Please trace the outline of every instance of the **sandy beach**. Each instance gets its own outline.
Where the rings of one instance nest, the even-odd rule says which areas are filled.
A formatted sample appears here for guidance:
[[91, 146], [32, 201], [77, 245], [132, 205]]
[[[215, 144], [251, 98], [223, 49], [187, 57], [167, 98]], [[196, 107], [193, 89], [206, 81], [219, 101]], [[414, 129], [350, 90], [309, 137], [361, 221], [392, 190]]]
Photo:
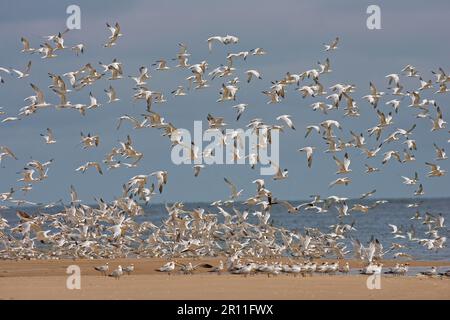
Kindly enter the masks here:
[[[158, 273], [155, 269], [165, 263], [165, 259], [128, 259], [108, 260], [109, 264], [113, 268], [120, 264], [124, 266], [134, 262], [136, 269], [131, 276], [124, 276], [119, 280], [102, 276], [92, 268], [103, 263], [107, 260], [64, 260], [44, 261], [0, 261], [0, 299], [181, 299], [328, 299], [450, 299], [450, 280], [413, 277], [398, 277], [382, 276], [381, 281], [381, 289], [368, 290], [366, 284], [367, 276], [359, 275], [316, 275], [309, 277], [294, 276], [282, 274], [273, 278], [263, 274], [245, 277], [240, 275], [223, 274], [219, 275], [208, 273], [206, 269], [198, 271], [193, 275], [174, 274], [170, 275]], [[81, 269], [81, 290], [67, 290], [66, 285], [67, 276], [66, 269], [70, 265], [78, 265]], [[417, 261], [409, 264], [413, 266], [450, 266], [449, 262], [433, 262]], [[194, 262], [217, 263], [218, 259], [202, 259]], [[352, 268], [360, 267], [360, 261], [349, 261]], [[385, 266], [393, 265], [397, 261], [384, 261]], [[179, 259], [180, 262], [193, 260]]]

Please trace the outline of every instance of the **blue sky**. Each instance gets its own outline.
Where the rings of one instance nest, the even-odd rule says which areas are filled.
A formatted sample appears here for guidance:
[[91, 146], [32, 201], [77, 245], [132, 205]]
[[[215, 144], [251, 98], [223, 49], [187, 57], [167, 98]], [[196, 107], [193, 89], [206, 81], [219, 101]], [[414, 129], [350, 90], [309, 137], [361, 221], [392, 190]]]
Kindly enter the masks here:
[[[207, 60], [211, 69], [225, 62], [226, 53], [262, 47], [269, 53], [265, 56], [253, 57], [236, 63], [236, 75], [243, 79], [245, 70], [255, 68], [262, 72], [263, 80], [250, 83], [241, 82], [237, 102], [251, 105], [237, 124], [232, 102], [216, 103], [221, 80], [214, 80], [209, 89], [192, 91], [185, 97], [172, 97], [169, 93], [179, 85], [186, 85], [184, 78], [190, 75], [189, 71], [175, 68], [166, 73], [151, 71], [150, 88], [164, 91], [169, 101], [153, 108], [177, 127], [192, 128], [194, 119], [206, 121], [207, 113], [225, 117], [231, 128], [240, 128], [256, 117], [262, 118], [268, 123], [276, 123], [275, 117], [282, 114], [291, 114], [298, 132], [287, 130], [280, 138], [282, 167], [289, 169], [289, 179], [277, 182], [266, 176], [267, 187], [280, 199], [304, 199], [312, 194], [354, 197], [376, 188], [378, 197], [410, 197], [415, 189], [402, 184], [401, 175], [411, 176], [418, 170], [428, 197], [448, 196], [449, 176], [441, 178], [424, 178], [428, 169], [423, 162], [435, 160], [433, 142], [445, 148], [449, 137], [447, 130], [430, 134], [431, 122], [427, 119], [418, 121], [413, 137], [418, 141], [417, 162], [403, 166], [393, 162], [382, 167], [380, 156], [367, 162], [358, 150], [351, 150], [353, 184], [328, 190], [328, 183], [336, 178], [336, 167], [330, 155], [324, 154], [325, 146], [320, 137], [303, 140], [305, 126], [330, 118], [341, 121], [345, 129], [342, 135], [345, 141], [351, 138], [349, 130], [361, 132], [376, 124], [377, 119], [371, 106], [360, 98], [369, 92], [369, 81], [373, 81], [381, 91], [387, 91], [386, 74], [399, 72], [407, 64], [415, 65], [426, 80], [433, 78], [430, 71], [441, 67], [450, 73], [448, 31], [449, 1], [433, 1], [433, 5], [419, 1], [398, 2], [336, 1], [229, 1], [221, 3], [202, 1], [170, 1], [158, 2], [130, 0], [126, 2], [86, 1], [1, 1], [0, 6], [0, 35], [2, 42], [0, 53], [0, 66], [23, 69], [30, 58], [33, 62], [31, 77], [18, 80], [5, 76], [6, 83], [0, 86], [0, 105], [12, 117], [26, 104], [22, 100], [33, 93], [29, 85], [30, 81], [43, 89], [49, 102], [56, 103], [57, 99], [47, 87], [51, 84], [47, 72], [60, 74], [79, 68], [88, 62], [98, 66], [98, 61], [109, 62], [115, 57], [124, 63], [125, 75], [136, 75], [141, 65], [149, 66], [160, 58], [170, 59], [177, 54], [179, 41], [187, 44], [191, 63]], [[95, 195], [110, 200], [121, 194], [121, 185], [134, 175], [159, 170], [169, 170], [169, 181], [163, 194], [156, 197], [153, 201], [207, 201], [227, 198], [229, 191], [222, 178], [226, 176], [244, 191], [243, 198], [255, 193], [255, 187], [251, 183], [260, 172], [243, 165], [208, 167], [195, 179], [191, 166], [174, 166], [170, 160], [169, 141], [156, 129], [131, 130], [130, 124], [124, 124], [120, 130], [115, 129], [117, 118], [124, 114], [138, 116], [146, 109], [142, 102], [132, 103], [133, 82], [127, 78], [112, 83], [122, 101], [108, 105], [103, 90], [110, 85], [104, 78], [91, 87], [68, 95], [73, 103], [88, 103], [89, 90], [104, 104], [100, 109], [89, 111], [84, 118], [75, 111], [48, 109], [16, 122], [0, 124], [0, 145], [10, 146], [20, 160], [5, 159], [0, 170], [0, 192], [7, 191], [10, 186], [19, 187], [18, 174], [30, 157], [42, 161], [55, 158], [47, 179], [36, 184], [26, 199], [40, 202], [67, 199], [70, 184], [74, 185], [82, 199], [90, 203]], [[290, 87], [286, 98], [278, 105], [266, 105], [266, 97], [260, 93], [269, 87], [271, 80], [281, 79], [288, 70], [294, 73], [317, 67], [317, 61], [322, 61], [330, 56], [333, 72], [320, 79], [328, 87], [338, 82], [354, 83], [358, 87], [354, 96], [361, 109], [361, 117], [355, 120], [343, 118], [342, 111], [331, 113], [328, 117], [314, 112], [307, 106], [322, 99], [303, 99]], [[68, 33], [65, 38], [67, 46], [83, 42], [86, 46], [86, 53], [78, 57], [68, 50], [51, 60], [41, 60], [38, 55], [21, 54], [20, 36], [26, 36], [34, 47], [43, 42], [42, 37], [63, 30], [67, 19], [66, 6], [77, 3], [81, 9], [82, 28]], [[102, 176], [91, 170], [81, 175], [74, 169], [87, 161], [100, 161], [130, 133], [137, 149], [145, 154], [138, 168], [111, 171]], [[413, 110], [407, 110], [410, 98], [406, 98], [388, 133], [398, 128], [409, 128], [415, 119]], [[240, 38], [239, 44], [232, 46], [215, 46], [212, 53], [208, 53], [206, 40], [210, 35], [234, 34]], [[381, 8], [382, 30], [366, 29], [366, 7], [377, 3]], [[104, 23], [120, 22], [124, 36], [120, 38], [116, 47], [108, 49], [102, 47], [109, 34]], [[80, 131], [101, 135], [100, 147], [85, 151], [79, 146]], [[312, 169], [307, 169], [304, 155], [295, 150], [308, 145], [318, 146]], [[58, 142], [54, 145], [45, 145], [40, 135], [48, 127], [52, 128]], [[331, 53], [324, 53], [322, 43], [332, 41], [338, 35], [341, 39], [339, 49]], [[369, 176], [363, 174], [365, 162], [382, 168], [382, 173]], [[449, 95], [440, 95], [437, 99], [447, 120]], [[404, 87], [411, 90], [419, 87], [418, 79], [403, 79]], [[401, 143], [384, 148], [383, 152], [393, 148], [403, 150]], [[382, 99], [382, 111], [390, 110], [383, 105], [391, 96]], [[372, 138], [367, 143], [371, 148], [377, 144]], [[449, 169], [448, 161], [442, 161], [442, 168]]]

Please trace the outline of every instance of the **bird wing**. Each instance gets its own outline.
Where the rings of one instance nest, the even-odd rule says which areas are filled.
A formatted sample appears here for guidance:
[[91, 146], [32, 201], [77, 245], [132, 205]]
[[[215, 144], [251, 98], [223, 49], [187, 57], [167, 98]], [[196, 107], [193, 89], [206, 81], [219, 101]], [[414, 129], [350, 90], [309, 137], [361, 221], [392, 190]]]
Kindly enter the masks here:
[[426, 165], [430, 166], [432, 171], [436, 171], [438, 166], [437, 165], [432, 163], [426, 162]]
[[280, 201], [280, 203], [284, 206], [289, 210], [295, 209], [294, 208], [289, 202], [285, 201]]
[[225, 177], [224, 180], [229, 186], [230, 186], [232, 195], [235, 195], [237, 192], [237, 187]]
[[30, 84], [33, 90], [35, 91], [37, 98], [38, 103], [43, 103], [44, 101], [44, 97], [43, 93], [38, 87], [31, 83], [32, 84]]
[[47, 128], [47, 132], [48, 134], [49, 140], [54, 140], [54, 136], [52, 130], [49, 128]]
[[17, 160], [17, 158], [13, 152], [8, 147], [4, 146], [3, 145], [0, 149], [1, 149], [16, 160]]

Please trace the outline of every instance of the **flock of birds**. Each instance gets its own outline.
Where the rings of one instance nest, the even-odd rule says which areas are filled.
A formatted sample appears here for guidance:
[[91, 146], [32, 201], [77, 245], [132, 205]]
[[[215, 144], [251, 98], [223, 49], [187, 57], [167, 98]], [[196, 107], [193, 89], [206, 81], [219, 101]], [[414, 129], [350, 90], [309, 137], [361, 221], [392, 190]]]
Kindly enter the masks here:
[[[94, 206], [81, 203], [74, 186], [70, 187], [71, 203], [58, 202], [39, 204], [15, 197], [18, 191], [15, 186], [0, 194], [1, 209], [8, 209], [10, 205], [38, 205], [38, 213], [33, 215], [17, 208], [18, 224], [11, 226], [5, 218], [0, 218], [0, 259], [116, 258], [133, 256], [142, 257], [182, 257], [227, 256], [227, 265], [211, 266], [187, 264], [180, 267], [187, 274], [199, 267], [207, 267], [219, 272], [225, 269], [232, 273], [247, 274], [256, 272], [279, 273], [325, 273], [348, 272], [348, 264], [342, 268], [336, 263], [318, 265], [311, 261], [300, 264], [265, 263], [241, 262], [244, 257], [262, 258], [286, 256], [313, 259], [332, 256], [342, 260], [352, 253], [342, 240], [352, 238], [354, 257], [367, 262], [364, 273], [381, 272], [381, 259], [391, 251], [396, 258], [413, 258], [405, 251], [411, 242], [438, 252], [446, 243], [444, 219], [443, 214], [418, 213], [410, 219], [429, 227], [425, 235], [418, 236], [413, 227], [409, 231], [391, 224], [393, 239], [403, 239], [403, 242], [394, 242], [385, 250], [379, 240], [374, 238], [366, 246], [350, 235], [356, 225], [344, 223], [343, 218], [357, 212], [366, 213], [388, 201], [378, 200], [370, 204], [356, 203], [350, 208], [346, 197], [332, 196], [325, 198], [314, 195], [310, 201], [296, 206], [272, 193], [262, 178], [254, 180], [255, 194], [243, 202], [246, 210], [238, 210], [235, 206], [243, 192], [228, 178], [223, 179], [230, 190], [229, 198], [212, 203], [211, 208], [187, 210], [181, 202], [166, 204], [167, 216], [158, 227], [150, 221], [137, 222], [135, 218], [144, 214], [143, 204], [148, 204], [170, 182], [168, 170], [160, 170], [147, 174], [134, 175], [123, 185], [123, 194], [108, 204], [100, 198]], [[396, 161], [405, 165], [415, 160], [413, 153], [418, 148], [413, 136], [416, 124], [406, 129], [391, 130], [396, 115], [405, 107], [417, 111], [418, 121], [429, 121], [432, 134], [443, 132], [447, 124], [437, 100], [422, 98], [428, 91], [437, 96], [447, 94], [450, 78], [441, 67], [433, 72], [436, 81], [424, 80], [414, 66], [408, 65], [397, 74], [393, 73], [386, 76], [390, 92], [381, 92], [371, 81], [368, 94], [363, 97], [372, 107], [379, 121], [364, 134], [350, 130], [351, 140], [344, 142], [344, 128], [338, 120], [328, 119], [305, 127], [305, 139], [312, 135], [321, 135], [326, 146], [325, 154], [330, 154], [337, 166], [337, 178], [329, 183], [329, 187], [351, 184], [351, 150], [358, 150], [372, 160], [384, 153], [380, 164]], [[0, 109], [2, 124], [35, 116], [43, 108], [72, 109], [85, 116], [90, 110], [121, 101], [112, 85], [114, 81], [124, 79], [124, 64], [115, 58], [109, 63], [99, 63], [99, 71], [92, 62], [61, 75], [49, 73], [51, 83], [48, 87], [58, 99], [58, 103], [49, 103], [41, 85], [31, 84], [34, 95], [24, 98], [27, 103], [15, 117]], [[355, 99], [356, 86], [348, 83], [335, 83], [328, 94], [321, 80], [333, 71], [330, 58], [326, 58], [318, 67], [298, 73], [288, 72], [262, 92], [268, 99], [267, 104], [276, 104], [287, 98], [289, 88], [293, 87], [299, 96], [320, 99], [311, 105], [312, 109], [327, 116], [331, 113], [342, 113], [343, 117], [358, 119], [361, 110]], [[237, 101], [240, 79], [236, 74], [238, 61], [268, 54], [262, 47], [228, 54], [225, 63], [211, 70], [207, 61], [191, 64], [187, 46], [181, 42], [173, 60], [178, 64], [172, 67], [167, 60], [161, 59], [152, 64], [156, 72], [165, 72], [176, 68], [188, 71], [187, 86], [180, 85], [170, 93], [175, 97], [186, 95], [192, 88], [204, 90], [212, 86], [215, 79], [222, 79], [216, 102]], [[161, 130], [163, 136], [169, 139], [171, 147], [180, 145], [187, 149], [190, 159], [212, 156], [212, 150], [206, 148], [201, 155], [196, 144], [184, 145], [175, 125], [153, 109], [154, 105], [167, 102], [166, 92], [150, 90], [147, 82], [151, 77], [149, 68], [141, 66], [137, 75], [129, 77], [135, 84], [132, 99], [145, 102], [145, 110], [141, 118], [125, 114], [118, 119], [117, 130], [127, 121], [136, 130], [147, 128]], [[306, 227], [303, 232], [272, 225], [270, 208], [281, 204], [290, 215], [309, 210], [319, 213], [326, 213], [335, 207], [340, 220], [327, 231]], [[138, 168], [144, 155], [134, 144], [129, 134], [126, 139], [111, 149], [102, 162], [88, 161], [74, 170], [82, 172], [93, 170], [102, 175], [109, 170], [124, 168]], [[22, 36], [23, 53], [39, 55], [45, 60], [57, 57], [58, 52], [70, 49], [78, 56], [85, 53], [84, 43], [67, 47], [64, 40], [67, 31], [45, 37], [46, 42], [34, 49], [26, 38]], [[275, 124], [266, 123], [260, 118], [252, 119], [246, 126], [259, 134], [258, 148], [267, 148], [272, 141], [271, 132], [300, 129], [290, 114], [277, 116]], [[24, 183], [19, 189], [25, 194], [48, 177], [54, 160], [42, 161], [32, 159], [26, 163], [18, 181]], [[90, 90], [88, 104], [70, 102], [70, 94], [74, 91], [86, 91], [100, 79], [108, 79], [107, 100], [97, 99]], [[439, 164], [448, 159], [443, 147], [435, 143], [436, 157], [425, 164], [431, 168], [428, 177], [438, 179], [447, 173]], [[6, 74], [22, 79], [27, 78], [33, 69], [31, 59], [24, 70], [0, 67], [1, 85], [7, 85]], [[212, 36], [206, 40], [210, 54], [217, 45], [233, 46], [240, 42], [238, 36]], [[103, 141], [99, 135], [81, 132], [80, 143], [84, 149], [95, 149]], [[122, 36], [120, 24], [106, 25], [112, 34], [104, 41], [104, 48], [115, 47]], [[425, 195], [422, 178], [416, 172], [412, 177], [402, 177], [406, 185], [417, 186], [414, 196]], [[207, 114], [208, 130], [223, 131], [227, 125], [224, 118]], [[19, 161], [12, 149], [4, 144], [0, 149], [0, 163]], [[238, 153], [239, 134], [231, 133], [218, 143], [234, 146], [236, 160], [243, 156]], [[308, 168], [312, 168], [317, 146], [305, 146], [297, 150], [306, 154]], [[264, 78], [259, 70], [249, 69], [244, 72], [248, 85]], [[288, 179], [288, 170], [271, 161], [276, 170], [273, 181]], [[60, 143], [50, 127], [41, 134], [45, 144]], [[417, 87], [407, 91], [402, 84], [403, 77], [417, 79]], [[119, 267], [110, 274], [118, 278], [124, 273], [132, 273], [135, 266]], [[231, 107], [237, 111], [236, 121], [240, 120], [249, 104], [240, 103]], [[251, 169], [259, 163], [257, 149], [248, 155]], [[340, 38], [324, 46], [328, 55], [338, 48]], [[172, 261], [161, 267], [160, 272], [173, 272], [177, 264]], [[408, 267], [402, 264], [390, 271], [396, 274], [405, 274]], [[366, 164], [367, 175], [381, 171], [376, 166]], [[193, 165], [194, 175], [199, 176], [206, 165]], [[371, 198], [377, 191], [373, 190], [361, 195], [361, 200]], [[44, 212], [58, 205], [64, 206], [56, 213]], [[109, 270], [107, 264], [96, 268], [105, 275]], [[413, 208], [421, 207], [418, 201], [407, 206]], [[403, 108], [403, 100], [409, 98], [411, 103]], [[382, 103], [393, 109], [383, 112]], [[393, 99], [383, 102], [389, 94]]]

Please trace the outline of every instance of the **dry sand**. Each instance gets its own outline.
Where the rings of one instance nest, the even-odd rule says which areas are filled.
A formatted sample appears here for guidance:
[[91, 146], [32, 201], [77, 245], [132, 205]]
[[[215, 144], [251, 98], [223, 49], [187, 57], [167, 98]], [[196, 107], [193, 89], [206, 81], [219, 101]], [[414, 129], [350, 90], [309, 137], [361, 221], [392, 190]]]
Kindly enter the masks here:
[[[367, 276], [351, 275], [296, 277], [289, 275], [281, 275], [269, 278], [265, 275], [260, 275], [244, 277], [239, 275], [221, 274], [223, 275], [210, 274], [203, 270], [193, 275], [175, 274], [171, 275], [156, 273], [156, 268], [168, 261], [163, 259], [118, 259], [114, 260], [65, 260], [43, 261], [0, 261], [0, 299], [450, 299], [450, 280], [409, 277], [381, 277], [381, 289], [368, 290], [366, 284]], [[131, 276], [124, 276], [119, 280], [99, 275], [92, 267], [107, 262], [113, 270], [119, 263], [123, 266], [134, 263], [136, 270]], [[66, 269], [71, 264], [78, 265], [81, 269], [81, 290], [67, 290], [66, 285], [67, 276]], [[411, 262], [411, 266], [449, 266], [450, 262]], [[194, 263], [205, 262], [217, 264], [217, 259], [194, 260]], [[360, 267], [360, 261], [350, 261], [351, 267]], [[392, 266], [397, 261], [384, 261], [385, 266]], [[193, 260], [179, 259], [180, 263]]]

